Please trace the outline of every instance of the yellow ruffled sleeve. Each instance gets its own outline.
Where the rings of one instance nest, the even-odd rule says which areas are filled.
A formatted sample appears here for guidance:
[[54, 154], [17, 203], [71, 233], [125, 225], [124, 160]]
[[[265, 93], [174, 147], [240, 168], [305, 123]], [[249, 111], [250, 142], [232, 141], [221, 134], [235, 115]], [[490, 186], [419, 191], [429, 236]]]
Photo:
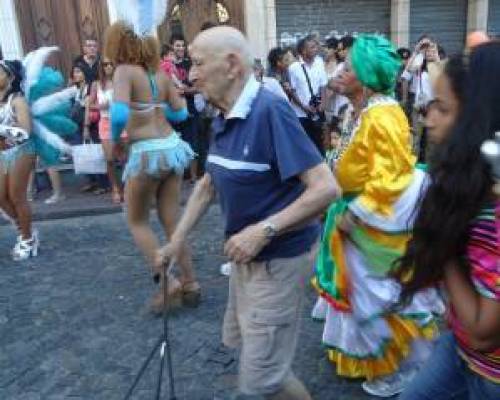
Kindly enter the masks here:
[[384, 216], [390, 216], [392, 212], [392, 206], [411, 182], [416, 159], [411, 151], [409, 126], [405, 115], [398, 105], [382, 105], [373, 107], [362, 113], [359, 127], [354, 134], [353, 140], [337, 165], [336, 175], [344, 193], [357, 193], [356, 202], [368, 211], [378, 213]]

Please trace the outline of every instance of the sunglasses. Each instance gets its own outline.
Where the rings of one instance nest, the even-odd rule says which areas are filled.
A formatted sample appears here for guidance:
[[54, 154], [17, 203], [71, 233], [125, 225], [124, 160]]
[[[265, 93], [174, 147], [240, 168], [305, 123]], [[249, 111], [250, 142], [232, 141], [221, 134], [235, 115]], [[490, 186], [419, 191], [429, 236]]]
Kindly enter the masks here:
[[104, 62], [102, 63], [103, 67], [112, 66], [113, 66], [113, 63], [111, 62]]

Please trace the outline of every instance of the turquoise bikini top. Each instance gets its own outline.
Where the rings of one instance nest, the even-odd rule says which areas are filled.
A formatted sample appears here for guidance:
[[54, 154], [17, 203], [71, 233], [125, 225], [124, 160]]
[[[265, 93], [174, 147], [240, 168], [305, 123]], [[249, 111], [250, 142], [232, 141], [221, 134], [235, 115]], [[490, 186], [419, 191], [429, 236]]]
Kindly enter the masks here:
[[150, 102], [130, 102], [130, 105], [124, 102], [117, 101], [113, 101], [110, 107], [111, 133], [112, 141], [118, 141], [129, 120], [131, 107], [134, 112], [145, 113], [150, 112], [158, 108], [162, 108], [165, 118], [172, 123], [178, 123], [188, 119], [188, 114], [187, 107], [184, 107], [179, 110], [173, 110], [167, 102], [158, 102], [159, 92], [157, 83], [153, 73], [148, 72], [148, 79], [151, 87], [152, 101]]

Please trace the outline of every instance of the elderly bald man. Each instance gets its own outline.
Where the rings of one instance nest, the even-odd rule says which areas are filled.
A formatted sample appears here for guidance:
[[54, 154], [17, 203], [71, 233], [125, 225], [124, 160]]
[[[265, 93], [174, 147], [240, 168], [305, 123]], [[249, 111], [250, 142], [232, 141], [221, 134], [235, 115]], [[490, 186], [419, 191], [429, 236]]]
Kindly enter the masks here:
[[223, 343], [231, 347], [241, 347], [239, 382], [240, 393], [251, 395], [262, 395], [267, 399], [305, 400], [311, 398], [300, 381], [294, 377], [291, 368], [298, 337], [305, 283], [312, 268], [320, 228], [317, 218], [339, 194], [338, 185], [319, 153], [304, 131], [287, 101], [271, 93], [256, 81], [252, 72], [253, 58], [247, 42], [241, 32], [229, 27], [218, 27], [199, 33], [190, 48], [193, 65], [189, 75], [193, 84], [208, 100], [223, 112], [215, 119], [207, 164], [207, 172], [195, 187], [169, 245], [163, 247], [157, 263], [178, 259], [187, 236], [208, 207], [216, 191], [219, 196], [224, 217], [226, 238], [224, 253], [233, 263], [230, 281], [229, 296], [223, 327]]

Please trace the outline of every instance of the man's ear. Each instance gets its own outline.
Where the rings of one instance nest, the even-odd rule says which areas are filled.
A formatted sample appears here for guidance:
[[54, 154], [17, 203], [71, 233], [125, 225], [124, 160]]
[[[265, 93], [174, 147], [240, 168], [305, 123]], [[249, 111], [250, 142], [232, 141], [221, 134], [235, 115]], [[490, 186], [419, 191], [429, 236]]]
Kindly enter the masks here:
[[227, 64], [228, 66], [227, 77], [230, 79], [234, 79], [240, 74], [242, 62], [241, 63], [241, 58], [238, 54], [234, 53], [228, 53], [226, 57]]

